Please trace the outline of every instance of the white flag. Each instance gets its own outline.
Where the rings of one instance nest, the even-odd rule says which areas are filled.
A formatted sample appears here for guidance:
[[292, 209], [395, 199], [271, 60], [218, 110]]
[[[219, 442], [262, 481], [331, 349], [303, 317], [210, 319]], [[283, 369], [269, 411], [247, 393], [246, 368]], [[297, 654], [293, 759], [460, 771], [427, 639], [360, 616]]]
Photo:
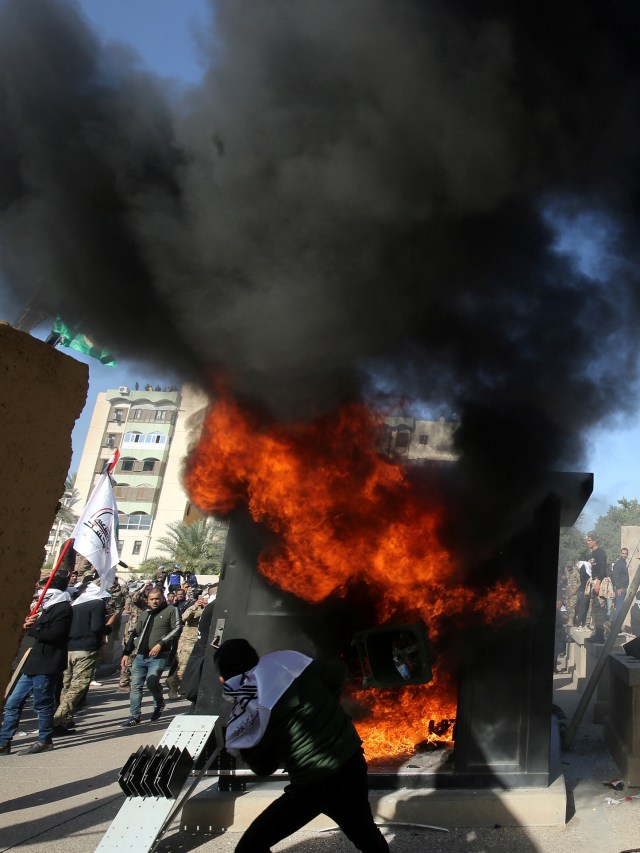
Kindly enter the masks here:
[[117, 527], [118, 511], [109, 475], [116, 463], [120, 453], [116, 451], [107, 468], [100, 477], [71, 535], [75, 540], [73, 546], [76, 552], [82, 555], [91, 563], [101, 579], [101, 586], [105, 591], [113, 584], [119, 559], [117, 548]]

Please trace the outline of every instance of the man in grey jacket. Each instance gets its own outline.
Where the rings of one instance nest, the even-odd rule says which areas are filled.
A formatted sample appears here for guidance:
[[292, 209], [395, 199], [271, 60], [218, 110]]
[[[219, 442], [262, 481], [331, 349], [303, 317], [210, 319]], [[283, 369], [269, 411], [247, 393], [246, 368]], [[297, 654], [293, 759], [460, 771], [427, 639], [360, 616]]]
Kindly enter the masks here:
[[181, 626], [178, 610], [174, 606], [167, 604], [162, 588], [154, 588], [148, 595], [148, 609], [138, 615], [135, 626], [124, 649], [123, 666], [127, 666], [129, 656], [135, 647], [136, 653], [131, 670], [130, 716], [122, 727], [132, 727], [140, 724], [143, 686], [145, 682], [155, 702], [155, 707], [149, 720], [154, 721], [160, 717], [165, 706], [160, 678], [164, 669], [171, 661]]

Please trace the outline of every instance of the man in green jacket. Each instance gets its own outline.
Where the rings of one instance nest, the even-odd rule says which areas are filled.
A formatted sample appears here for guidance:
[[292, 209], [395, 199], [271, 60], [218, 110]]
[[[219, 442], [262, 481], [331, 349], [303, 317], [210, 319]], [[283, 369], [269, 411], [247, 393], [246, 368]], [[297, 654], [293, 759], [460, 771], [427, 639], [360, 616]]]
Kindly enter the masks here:
[[236, 853], [270, 853], [271, 846], [293, 833], [322, 812], [334, 820], [358, 850], [368, 853], [389, 853], [387, 842], [374, 822], [368, 799], [367, 770], [360, 739], [352, 722], [339, 703], [338, 697], [347, 669], [338, 663], [320, 663], [294, 651], [275, 652], [261, 657], [245, 639], [233, 639], [223, 643], [213, 656], [223, 684], [223, 696], [234, 703], [227, 727], [226, 747], [233, 754], [239, 754], [256, 775], [270, 775], [281, 766], [288, 774], [290, 781], [282, 796], [271, 804], [247, 829], [236, 848]]
[[162, 589], [156, 587], [149, 593], [147, 601], [148, 610], [142, 611], [138, 616], [133, 630], [124, 649], [123, 668], [127, 666], [129, 657], [135, 648], [136, 653], [131, 672], [130, 716], [122, 727], [138, 726], [140, 722], [143, 687], [145, 682], [156, 704], [149, 720], [154, 721], [159, 718], [165, 706], [160, 678], [164, 669], [169, 663], [175, 649], [181, 626], [178, 611], [174, 606], [167, 604]]

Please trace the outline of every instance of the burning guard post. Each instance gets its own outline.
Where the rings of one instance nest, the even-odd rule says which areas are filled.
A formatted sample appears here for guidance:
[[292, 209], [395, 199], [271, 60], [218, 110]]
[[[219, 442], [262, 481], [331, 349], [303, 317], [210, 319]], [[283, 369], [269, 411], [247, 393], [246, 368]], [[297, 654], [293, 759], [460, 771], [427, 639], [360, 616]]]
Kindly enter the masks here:
[[[506, 568], [519, 586], [507, 587], [517, 603], [519, 595], [526, 599], [528, 609], [503, 619], [467, 620], [466, 626], [457, 617], [455, 600], [446, 614], [438, 614], [435, 600], [417, 617], [420, 581], [414, 577], [412, 605], [393, 613], [386, 612], [387, 590], [356, 582], [334, 594], [315, 598], [312, 578], [294, 594], [264, 575], [265, 557], [278, 549], [278, 535], [256, 523], [242, 506], [233, 512], [195, 713], [220, 714], [224, 710], [213, 658], [215, 647], [225, 640], [244, 636], [263, 653], [291, 647], [312, 657], [339, 657], [347, 663], [354, 678], [348, 705], [364, 742], [370, 768], [370, 784], [375, 787], [404, 786], [548, 786], [555, 771], [551, 762], [550, 727], [557, 560], [559, 528], [574, 522], [591, 492], [591, 476], [586, 474], [548, 475], [525, 525], [479, 561], [467, 589], [451, 593], [492, 607], [491, 590], [500, 588]], [[452, 738], [456, 719], [453, 756], [450, 743], [438, 760], [420, 748], [426, 743]], [[426, 470], [413, 472], [423, 482], [435, 475]], [[446, 629], [447, 616], [451, 617], [455, 630]], [[401, 577], [390, 577], [390, 584], [403, 582]], [[456, 478], [452, 470], [443, 480]], [[478, 584], [478, 599], [471, 583]]]

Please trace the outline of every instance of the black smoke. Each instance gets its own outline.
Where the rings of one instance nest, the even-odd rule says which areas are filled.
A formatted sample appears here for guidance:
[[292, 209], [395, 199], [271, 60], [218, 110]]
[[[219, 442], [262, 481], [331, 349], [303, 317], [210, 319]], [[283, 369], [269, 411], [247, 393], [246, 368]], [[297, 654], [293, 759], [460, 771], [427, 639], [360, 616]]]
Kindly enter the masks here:
[[[411, 397], [446, 405], [461, 415], [460, 447], [486, 481], [493, 471], [580, 464], [583, 430], [627, 406], [637, 387], [638, 250], [640, 10], [630, 2], [477, 2], [470, 0], [223, 0], [211, 3], [210, 30], [199, 37], [207, 69], [201, 85], [183, 93], [145, 71], [130, 50], [101, 44], [71, 3], [60, 0], [2, 0], [0, 7], [0, 256], [4, 281], [22, 303], [34, 289], [53, 311], [82, 324], [121, 357], [142, 355], [202, 381], [220, 372], [238, 393], [257, 399], [281, 417], [309, 417], [368, 390], [372, 374]], [[584, 221], [598, 221], [608, 260], [595, 273], [558, 248], [559, 232]]]

